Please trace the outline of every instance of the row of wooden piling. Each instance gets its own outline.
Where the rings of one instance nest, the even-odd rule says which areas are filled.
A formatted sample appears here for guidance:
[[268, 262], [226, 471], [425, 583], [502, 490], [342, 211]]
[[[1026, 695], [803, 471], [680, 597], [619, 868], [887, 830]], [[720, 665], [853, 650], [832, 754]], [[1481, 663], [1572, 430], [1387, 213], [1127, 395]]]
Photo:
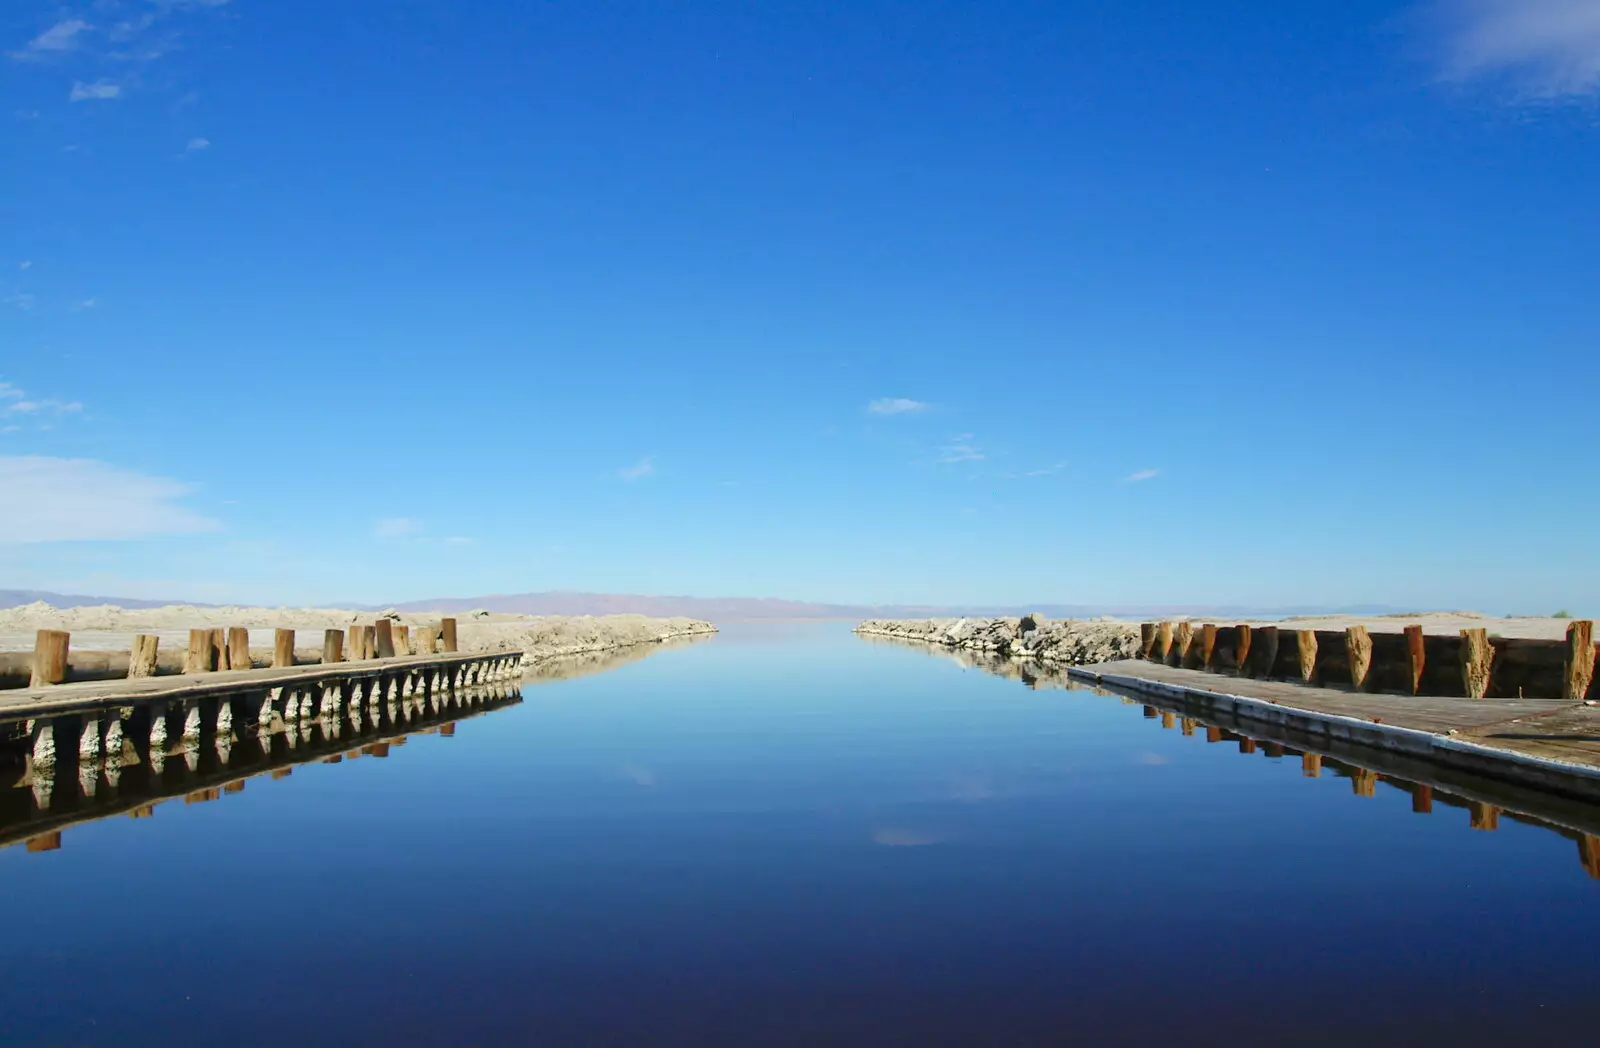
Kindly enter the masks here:
[[1349, 686], [1355, 690], [1421, 695], [1463, 695], [1471, 698], [1500, 697], [1559, 698], [1574, 702], [1586, 700], [1593, 685], [1597, 653], [1592, 620], [1570, 621], [1565, 640], [1532, 640], [1491, 637], [1485, 628], [1461, 629], [1458, 637], [1425, 636], [1422, 625], [1407, 625], [1401, 634], [1371, 633], [1359, 624], [1343, 631], [1285, 630], [1270, 626], [1200, 624], [1165, 622], [1141, 624], [1141, 658], [1165, 664], [1241, 676]]
[[[321, 664], [393, 658], [397, 655], [451, 653], [458, 652], [456, 619], [443, 617], [438, 626], [419, 627], [413, 644], [409, 626], [384, 618], [369, 624], [353, 624], [348, 630], [328, 629], [324, 630]], [[186, 674], [254, 669], [249, 643], [249, 630], [244, 627], [190, 629], [182, 670]], [[30, 684], [33, 688], [64, 683], [69, 675], [70, 632], [43, 628], [37, 632]], [[127, 678], [149, 678], [157, 674], [159, 639], [155, 634], [139, 634], [132, 640]], [[274, 632], [272, 668], [294, 667], [296, 630], [278, 627]]]

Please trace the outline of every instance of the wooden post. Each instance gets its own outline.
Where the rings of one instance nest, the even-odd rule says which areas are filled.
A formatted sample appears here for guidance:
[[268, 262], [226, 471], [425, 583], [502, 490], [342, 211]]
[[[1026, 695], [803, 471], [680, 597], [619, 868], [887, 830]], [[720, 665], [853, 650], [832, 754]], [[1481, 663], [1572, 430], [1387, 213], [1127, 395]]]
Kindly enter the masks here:
[[1216, 639], [1217, 629], [1216, 624], [1203, 624], [1201, 628], [1200, 641], [1200, 662], [1201, 668], [1207, 670], [1211, 669]]
[[1426, 662], [1423, 628], [1421, 625], [1409, 625], [1404, 628], [1407, 647], [1409, 672], [1408, 679], [1412, 695], [1419, 695], [1422, 677]]
[[1171, 649], [1173, 640], [1173, 623], [1169, 621], [1157, 623], [1155, 647], [1155, 660], [1165, 664]]
[[253, 663], [249, 649], [249, 636], [248, 629], [243, 627], [230, 627], [227, 632], [227, 641], [229, 656], [229, 667], [234, 670], [247, 670], [253, 668]]
[[1279, 629], [1274, 626], [1266, 626], [1256, 629], [1253, 641], [1253, 649], [1255, 653], [1257, 669], [1256, 676], [1262, 678], [1270, 678], [1276, 665], [1279, 648]]
[[1140, 625], [1141, 639], [1141, 658], [1148, 660], [1152, 658], [1156, 639], [1156, 624], [1147, 622]]
[[1184, 665], [1193, 642], [1193, 630], [1192, 623], [1185, 621], [1178, 624], [1176, 632], [1174, 651], [1175, 655], [1174, 664], [1180, 667]]
[[1359, 625], [1346, 628], [1346, 652], [1354, 690], [1359, 692], [1365, 690], [1372, 663], [1372, 640], [1366, 628]]
[[157, 658], [159, 638], [155, 635], [139, 634], [134, 637], [130, 653], [128, 678], [144, 678], [154, 676], [157, 670]]
[[215, 670], [227, 670], [231, 667], [225, 629], [218, 627], [209, 631], [209, 655], [210, 667]]
[[440, 627], [443, 649], [446, 653], [458, 652], [457, 627], [456, 618], [442, 618]]
[[274, 648], [272, 665], [276, 668], [285, 668], [294, 666], [295, 662], [294, 650], [295, 644], [295, 629], [277, 628], [274, 633]]
[[1575, 620], [1568, 625], [1567, 632], [1568, 654], [1566, 659], [1563, 698], [1568, 701], [1577, 702], [1583, 701], [1589, 689], [1593, 677], [1594, 663], [1593, 622], [1589, 620]]
[[184, 674], [206, 673], [211, 671], [214, 665], [211, 658], [212, 648], [212, 631], [208, 629], [191, 629], [183, 669]]
[[1468, 697], [1481, 700], [1487, 693], [1492, 665], [1493, 652], [1485, 628], [1461, 629], [1461, 665], [1464, 687]]
[[395, 657], [395, 649], [392, 628], [392, 621], [386, 618], [382, 618], [376, 621], [374, 629], [374, 649], [373, 656], [380, 659], [386, 659]]
[[1322, 763], [1322, 755], [1313, 753], [1302, 753], [1302, 772], [1304, 777], [1313, 778], [1320, 778]]
[[409, 626], [397, 623], [394, 627], [396, 654], [401, 655], [408, 655], [412, 654]]
[[1302, 681], [1309, 683], [1314, 679], [1318, 645], [1315, 630], [1296, 630], [1300, 672]]
[[338, 629], [325, 629], [322, 662], [325, 665], [344, 662], [343, 650], [344, 632]]
[[1240, 676], [1249, 676], [1249, 655], [1252, 645], [1252, 630], [1249, 625], [1241, 624], [1236, 627], [1237, 642], [1236, 647], [1236, 673]]
[[362, 626], [363, 656], [366, 660], [378, 659], [377, 646], [377, 630], [376, 625]]
[[438, 650], [439, 631], [437, 627], [419, 627], [418, 633], [416, 653], [420, 655], [435, 654]]
[[42, 629], [37, 631], [30, 686], [39, 687], [65, 683], [67, 676], [70, 633], [66, 631]]

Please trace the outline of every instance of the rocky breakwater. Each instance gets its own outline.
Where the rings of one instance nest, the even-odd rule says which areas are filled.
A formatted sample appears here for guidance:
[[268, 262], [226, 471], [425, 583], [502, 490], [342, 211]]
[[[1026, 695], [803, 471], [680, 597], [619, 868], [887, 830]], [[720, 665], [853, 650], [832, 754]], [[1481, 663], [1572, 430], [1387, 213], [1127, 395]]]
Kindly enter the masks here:
[[1016, 618], [981, 619], [977, 618], [915, 620], [869, 620], [856, 627], [857, 634], [890, 638], [1063, 665], [1085, 665], [1138, 656], [1141, 635], [1137, 625], [1111, 621], [1068, 620], [1052, 621], [1033, 615]]

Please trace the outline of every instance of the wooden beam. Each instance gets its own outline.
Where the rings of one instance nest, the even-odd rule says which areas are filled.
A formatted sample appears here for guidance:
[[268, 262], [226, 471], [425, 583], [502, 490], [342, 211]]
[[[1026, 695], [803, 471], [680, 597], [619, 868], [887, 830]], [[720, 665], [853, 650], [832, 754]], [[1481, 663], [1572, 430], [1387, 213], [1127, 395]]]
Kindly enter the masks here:
[[139, 634], [134, 637], [130, 651], [129, 678], [146, 678], [156, 675], [159, 639], [157, 635]]
[[227, 644], [229, 656], [229, 667], [234, 670], [247, 670], [253, 668], [253, 663], [249, 649], [249, 638], [248, 629], [243, 627], [230, 627], [227, 632]]
[[447, 653], [454, 653], [458, 651], [457, 622], [455, 618], [442, 618], [440, 628], [443, 647], [443, 651]]
[[276, 668], [291, 667], [295, 664], [294, 650], [295, 644], [295, 629], [277, 628], [274, 633], [274, 648], [272, 665]]
[[1423, 629], [1422, 625], [1409, 625], [1404, 628], [1407, 648], [1409, 690], [1413, 696], [1420, 695], [1422, 678], [1426, 665], [1426, 656]]
[[343, 662], [344, 658], [343, 654], [344, 632], [338, 629], [326, 629], [324, 635], [324, 641], [322, 659], [324, 665]]
[[36, 638], [30, 683], [31, 687], [49, 686], [64, 683], [67, 678], [70, 632], [61, 630], [41, 629], [36, 632]]
[[1301, 680], [1308, 683], [1314, 680], [1318, 645], [1315, 630], [1297, 630], [1296, 634]]
[[1485, 628], [1461, 629], [1461, 664], [1463, 684], [1468, 698], [1483, 699], [1488, 692], [1493, 658], [1493, 651]]
[[1565, 664], [1563, 698], [1568, 701], [1575, 702], [1583, 701], [1589, 689], [1593, 677], [1595, 652], [1593, 637], [1594, 622], [1590, 620], [1575, 620], [1568, 625], [1566, 635], [1568, 650]]
[[1372, 664], [1372, 640], [1365, 626], [1356, 625], [1346, 628], [1346, 652], [1354, 691], [1365, 691]]

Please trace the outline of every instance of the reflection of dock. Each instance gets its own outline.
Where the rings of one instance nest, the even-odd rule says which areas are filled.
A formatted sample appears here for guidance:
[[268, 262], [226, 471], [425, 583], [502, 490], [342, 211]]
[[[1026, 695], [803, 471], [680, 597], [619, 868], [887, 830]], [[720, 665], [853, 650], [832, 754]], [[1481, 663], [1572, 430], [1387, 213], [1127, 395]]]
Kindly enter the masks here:
[[1600, 879], [1600, 808], [1595, 803], [1400, 751], [1371, 746], [1359, 737], [1344, 737], [1296, 725], [1291, 718], [1278, 723], [1238, 714], [1228, 704], [1214, 702], [1215, 693], [1192, 694], [1200, 689], [1176, 688], [1158, 692], [1105, 671], [1107, 666], [1071, 668], [950, 649], [916, 642], [877, 639], [872, 642], [892, 644], [950, 658], [962, 665], [1016, 680], [1033, 689], [1064, 689], [1114, 697], [1130, 707], [1141, 707], [1146, 719], [1211, 744], [1235, 742], [1241, 755], [1260, 754], [1268, 758], [1299, 757], [1302, 775], [1318, 778], [1324, 770], [1350, 780], [1353, 797], [1375, 797], [1380, 783], [1410, 795], [1412, 812], [1429, 815], [1437, 805], [1465, 810], [1471, 830], [1497, 830], [1500, 817], [1549, 830], [1576, 841], [1580, 862], [1591, 877]]
[[243, 789], [246, 780], [262, 774], [284, 777], [299, 763], [386, 756], [409, 735], [433, 732], [452, 736], [456, 721], [520, 702], [520, 689], [508, 656], [461, 656], [447, 668], [431, 662], [437, 673], [409, 672], [404, 662], [368, 667], [344, 663], [340, 673], [241, 674], [226, 682], [212, 675], [201, 688], [193, 679], [122, 704], [83, 709], [72, 705], [47, 715], [30, 706], [31, 718], [0, 708], [0, 770], [17, 788], [0, 792], [0, 846], [26, 840], [31, 851], [58, 847], [63, 828], [115, 815], [148, 816], [156, 803], [183, 795], [187, 803], [210, 801]]

